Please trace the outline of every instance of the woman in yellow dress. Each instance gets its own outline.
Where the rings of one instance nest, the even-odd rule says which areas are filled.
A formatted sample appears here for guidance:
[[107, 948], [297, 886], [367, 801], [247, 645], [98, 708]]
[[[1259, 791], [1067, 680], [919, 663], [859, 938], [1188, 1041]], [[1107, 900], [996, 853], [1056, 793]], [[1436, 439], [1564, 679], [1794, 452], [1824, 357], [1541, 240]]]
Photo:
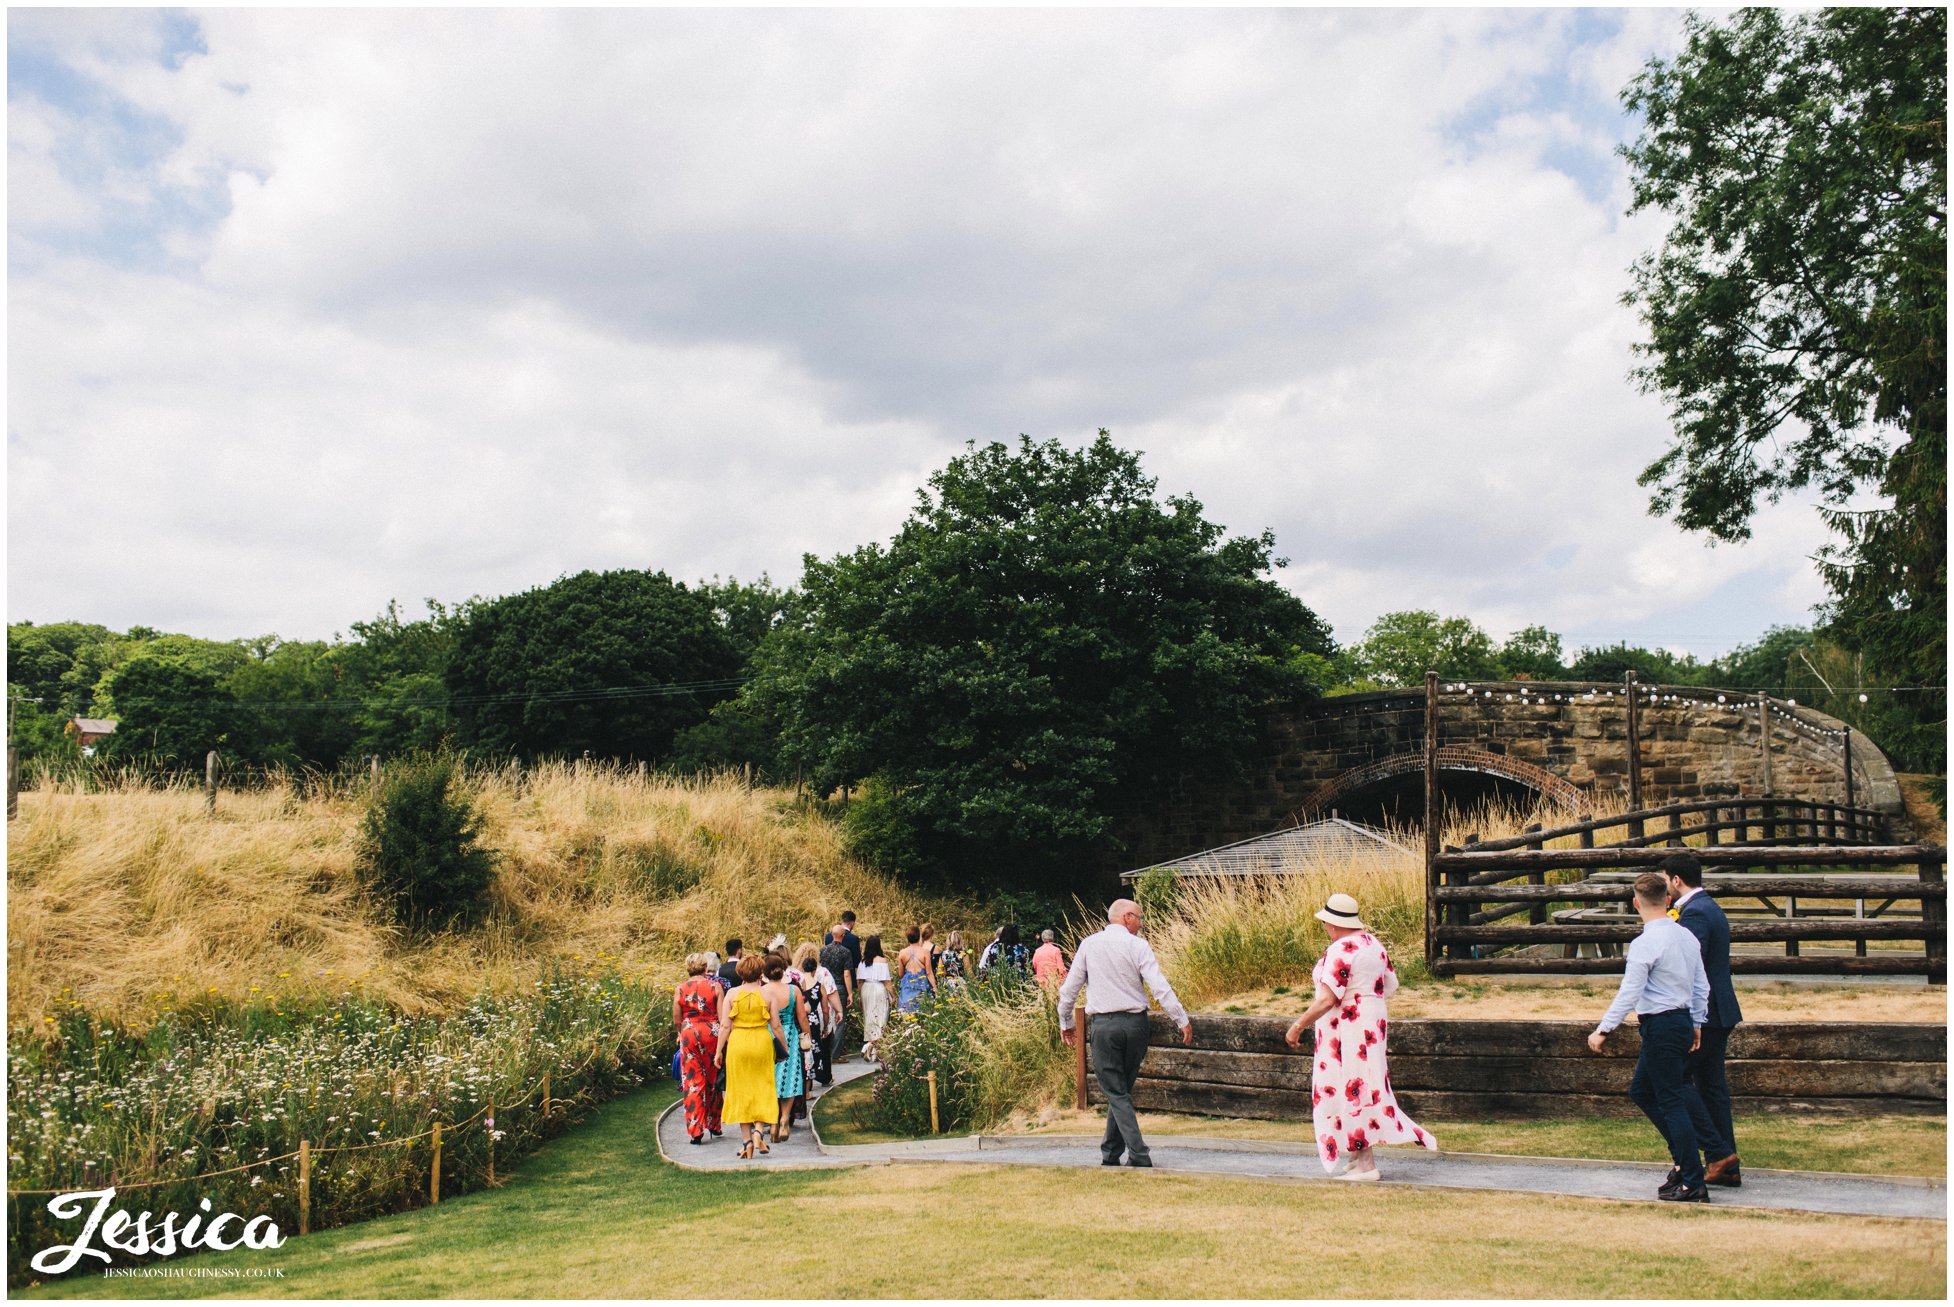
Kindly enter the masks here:
[[769, 1152], [768, 1132], [779, 1117], [773, 1049], [776, 1038], [786, 1044], [778, 1006], [767, 998], [761, 980], [765, 960], [759, 954], [748, 954], [739, 959], [736, 975], [740, 983], [727, 991], [722, 1000], [721, 1027], [728, 1035], [720, 1041], [714, 1061], [726, 1070], [727, 1081], [721, 1123], [740, 1125], [743, 1143], [738, 1156], [746, 1158]]

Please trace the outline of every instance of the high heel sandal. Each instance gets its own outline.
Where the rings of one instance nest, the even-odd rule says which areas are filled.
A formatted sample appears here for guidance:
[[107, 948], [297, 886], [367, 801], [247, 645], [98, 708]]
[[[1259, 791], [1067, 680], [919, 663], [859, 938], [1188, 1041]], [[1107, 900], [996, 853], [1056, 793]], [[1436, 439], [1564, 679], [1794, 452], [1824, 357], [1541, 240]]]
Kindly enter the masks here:
[[765, 1134], [756, 1134], [755, 1141], [757, 1145], [757, 1151], [759, 1155], [767, 1155], [770, 1151], [769, 1142]]
[[750, 1139], [743, 1143], [737, 1154], [740, 1159], [751, 1159], [754, 1155], [754, 1141]]

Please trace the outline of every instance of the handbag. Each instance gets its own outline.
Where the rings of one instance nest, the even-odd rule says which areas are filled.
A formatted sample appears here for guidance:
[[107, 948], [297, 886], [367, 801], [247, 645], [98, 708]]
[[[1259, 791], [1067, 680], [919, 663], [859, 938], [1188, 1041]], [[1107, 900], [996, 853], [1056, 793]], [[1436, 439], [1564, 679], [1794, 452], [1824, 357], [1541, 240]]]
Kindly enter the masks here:
[[773, 1059], [776, 1064], [787, 1061], [789, 1055], [786, 1047], [778, 1035], [771, 1036], [773, 1047]]

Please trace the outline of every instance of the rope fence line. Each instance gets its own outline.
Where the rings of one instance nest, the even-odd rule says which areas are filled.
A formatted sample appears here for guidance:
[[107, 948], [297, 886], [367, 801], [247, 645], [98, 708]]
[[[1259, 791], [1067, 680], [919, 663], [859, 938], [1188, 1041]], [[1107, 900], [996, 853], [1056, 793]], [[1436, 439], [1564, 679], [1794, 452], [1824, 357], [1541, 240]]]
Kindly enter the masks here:
[[[118, 1191], [145, 1189], [193, 1182], [251, 1170], [300, 1157], [302, 1152], [311, 1157], [403, 1146], [440, 1134], [459, 1132], [497, 1109], [493, 1095], [474, 1115], [453, 1123], [437, 1121], [428, 1129], [414, 1135], [362, 1145], [342, 1145], [312, 1150], [306, 1140], [302, 1149], [224, 1169], [195, 1175], [113, 1185]], [[501, 1106], [504, 1111], [524, 1106], [539, 1090], [547, 1091], [552, 1081], [553, 1072], [547, 1072], [519, 1098]], [[74, 1186], [60, 1189], [7, 1189], [7, 1197], [53, 1196], [77, 1191]], [[599, 1056], [594, 1051], [583, 1063], [568, 1072], [567, 1078], [573, 1078], [591, 1067]], [[548, 1116], [548, 1102], [559, 1101], [546, 1093], [544, 1116]]]

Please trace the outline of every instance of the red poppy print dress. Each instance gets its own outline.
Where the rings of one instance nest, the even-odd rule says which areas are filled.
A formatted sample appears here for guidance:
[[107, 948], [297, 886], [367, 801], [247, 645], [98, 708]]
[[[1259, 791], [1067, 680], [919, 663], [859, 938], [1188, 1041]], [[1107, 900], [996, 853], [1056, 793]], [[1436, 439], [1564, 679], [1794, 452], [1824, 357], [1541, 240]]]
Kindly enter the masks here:
[[1313, 1122], [1320, 1157], [1327, 1172], [1334, 1172], [1341, 1161], [1377, 1144], [1414, 1143], [1437, 1152], [1436, 1140], [1407, 1117], [1398, 1106], [1390, 1085], [1386, 1056], [1388, 1024], [1386, 999], [1399, 987], [1395, 971], [1382, 944], [1366, 930], [1332, 942], [1312, 972], [1313, 983], [1335, 995], [1339, 1003], [1314, 1025]]

